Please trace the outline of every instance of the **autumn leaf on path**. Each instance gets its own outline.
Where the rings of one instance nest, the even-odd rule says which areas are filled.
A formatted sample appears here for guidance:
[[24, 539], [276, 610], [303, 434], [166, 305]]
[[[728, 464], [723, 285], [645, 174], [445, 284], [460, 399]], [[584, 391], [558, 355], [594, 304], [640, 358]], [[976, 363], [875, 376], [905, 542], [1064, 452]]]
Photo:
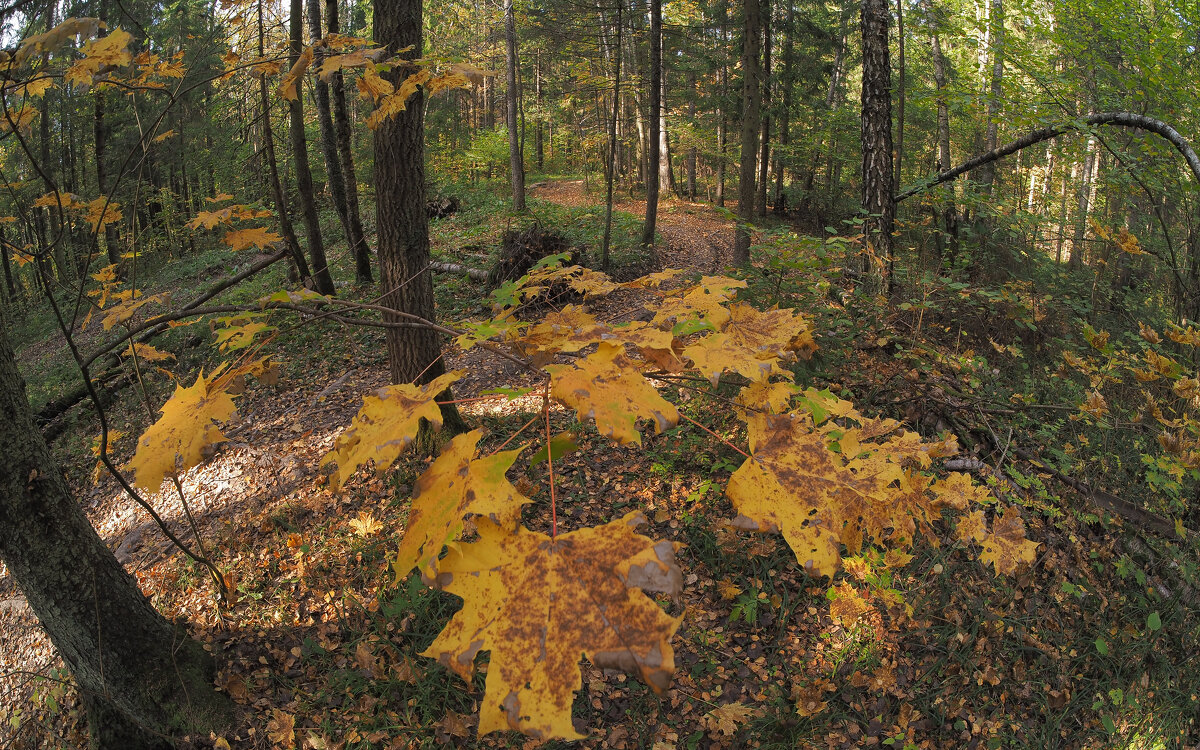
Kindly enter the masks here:
[[519, 527], [514, 534], [485, 519], [479, 520], [479, 542], [452, 546], [446, 557], [437, 562], [436, 584], [463, 599], [463, 605], [423, 655], [435, 658], [469, 682], [478, 652], [491, 651], [478, 733], [514, 729], [541, 739], [581, 739], [570, 720], [574, 694], [581, 686], [580, 656], [586, 656], [595, 666], [640, 675], [657, 693], [667, 689], [675, 666], [671, 638], [683, 619], [669, 616], [641, 590], [677, 594], [681, 581], [671, 542], [655, 542], [633, 530], [646, 519], [637, 511], [609, 524], [558, 535], [556, 539]]
[[725, 736], [731, 736], [737, 733], [738, 725], [745, 723], [754, 714], [754, 710], [740, 702], [733, 702], [709, 711], [704, 718], [704, 724], [706, 728]]
[[273, 709], [267, 728], [268, 737], [273, 745], [291, 749], [295, 744], [295, 735], [294, 731], [295, 719], [293, 715], [279, 709]]
[[641, 444], [641, 436], [635, 425], [638, 417], [654, 422], [657, 433], [674, 426], [680, 418], [677, 409], [663, 398], [637, 370], [632, 362], [623, 356], [623, 347], [603, 341], [595, 353], [571, 365], [554, 365], [545, 367], [552, 377], [551, 395], [567, 406], [576, 410], [581, 420], [594, 419], [599, 432], [623, 444], [634, 443]]
[[1015, 506], [1009, 506], [993, 519], [992, 530], [988, 532], [983, 510], [977, 510], [961, 518], [956, 529], [956, 534], [961, 541], [980, 543], [983, 548], [979, 558], [985, 565], [992, 564], [998, 575], [1014, 575], [1021, 565], [1034, 563], [1039, 543], [1026, 540], [1026, 530], [1019, 512]]
[[521, 506], [530, 501], [505, 479], [505, 473], [515, 460], [521, 449], [497, 453], [480, 459], [473, 459], [484, 430], [478, 429], [455, 437], [416, 482], [406, 532], [394, 564], [397, 579], [404, 577], [416, 566], [424, 571], [435, 561], [445, 545], [457, 537], [463, 527], [463, 517], [468, 514], [489, 515], [500, 525], [512, 529], [519, 518]]
[[371, 513], [364, 511], [359, 513], [357, 517], [350, 520], [349, 525], [357, 536], [364, 537], [370, 536], [382, 530], [383, 526]]
[[216, 423], [228, 421], [236, 411], [231, 395], [218, 384], [225, 382], [216, 371], [206, 379], [201, 371], [192, 387], [177, 386], [175, 393], [161, 408], [162, 417], [141, 436], [134, 456], [129, 464], [134, 473], [136, 487], [152, 492], [157, 492], [164, 478], [187, 470], [201, 462], [204, 449], [227, 440]]
[[445, 374], [425, 385], [401, 384], [378, 389], [373, 395], [364, 396], [364, 402], [349, 428], [340, 435], [330, 453], [322, 459], [322, 466], [332, 463], [338, 466], [330, 478], [331, 487], [336, 491], [355, 471], [369, 460], [375, 460], [377, 473], [384, 471], [415, 438], [422, 418], [427, 419], [436, 430], [442, 425], [441, 411], [433, 399], [463, 375], [460, 371]]

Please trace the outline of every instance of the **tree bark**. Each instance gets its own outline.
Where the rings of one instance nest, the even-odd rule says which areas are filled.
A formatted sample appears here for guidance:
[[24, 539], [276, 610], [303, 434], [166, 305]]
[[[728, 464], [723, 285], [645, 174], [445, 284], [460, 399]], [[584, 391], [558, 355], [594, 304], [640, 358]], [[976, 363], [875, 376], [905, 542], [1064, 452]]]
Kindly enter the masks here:
[[872, 253], [884, 267], [884, 292], [891, 293], [892, 241], [896, 204], [893, 195], [890, 69], [888, 39], [889, 10], [886, 0], [861, 0], [861, 23], [863, 64], [861, 104], [862, 182], [862, 209], [869, 216], [864, 227], [868, 251], [864, 258], [864, 272], [870, 272]]
[[[283, 192], [278, 170], [278, 164], [274, 148], [274, 138], [271, 120], [270, 101], [267, 82], [265, 76], [259, 76], [259, 89], [262, 112], [263, 148], [268, 165], [272, 194], [284, 239], [291, 253], [294, 268], [300, 279], [315, 287], [314, 281], [306, 259], [300, 246], [291, 220], [287, 202]], [[264, 25], [262, 0], [257, 0], [258, 30], [258, 54], [260, 58], [264, 56]]]
[[211, 656], [179, 626], [169, 622], [158, 613], [90, 525], [36, 427], [6, 331], [6, 323], [0, 322], [0, 414], [0, 452], [6, 459], [0, 463], [0, 555], [38, 619], [75, 678], [88, 713], [93, 744], [103, 748], [173, 748], [171, 737], [187, 733], [203, 734], [223, 728], [231, 717], [231, 704], [213, 689], [214, 669]]
[[[947, 66], [936, 25], [938, 20], [931, 0], [924, 0], [924, 7], [931, 30], [930, 44], [936, 91], [936, 107], [937, 169], [939, 173], [950, 169], [952, 164], [951, 157], [948, 101], [946, 93], [947, 85]], [[949, 251], [952, 261], [956, 254], [958, 238], [958, 214], [956, 202], [952, 199], [947, 201], [941, 213], [943, 229], [949, 241]]]
[[[314, 80], [314, 89], [322, 153], [325, 164], [329, 187], [333, 202], [349, 246], [353, 247], [353, 233], [350, 220], [345, 180], [340, 159], [332, 112], [330, 86], [318, 75]], [[319, 69], [327, 55], [327, 48], [317, 43], [322, 39], [321, 0], [307, 0], [307, 18], [310, 37], [314, 46], [313, 69]], [[370, 282], [369, 267], [366, 280], [356, 273], [356, 283]]]
[[903, 0], [896, 0], [897, 34], [897, 70], [898, 76], [895, 151], [895, 161], [893, 169], [893, 193], [899, 190], [903, 157], [906, 102], [906, 71], [904, 17], [903, 12]]
[[[371, 253], [362, 224], [356, 172], [352, 152], [352, 133], [348, 114], [343, 73], [339, 69], [331, 76], [330, 85], [332, 99], [334, 123], [341, 169], [343, 177], [350, 227], [350, 241], [355, 260], [357, 283], [369, 283], [373, 282]], [[338, 0], [326, 0], [326, 26], [329, 33], [339, 33]]]
[[[789, 1], [784, 30], [782, 69], [780, 79], [782, 94], [778, 117], [779, 125], [779, 152], [785, 152], [790, 143], [790, 111], [792, 100], [792, 88], [794, 84], [794, 36], [795, 4]], [[774, 163], [774, 181], [773, 212], [777, 215], [785, 215], [787, 208], [784, 187], [784, 153], [777, 153]]]
[[1061, 135], [1099, 125], [1106, 125], [1139, 129], [1156, 134], [1168, 141], [1184, 158], [1194, 178], [1200, 183], [1200, 159], [1187, 141], [1173, 127], [1157, 119], [1134, 113], [1124, 112], [1105, 112], [1090, 115], [1066, 124], [1037, 129], [1020, 138], [994, 150], [979, 155], [950, 170], [943, 172], [927, 182], [908, 188], [896, 196], [896, 201], [900, 202], [935, 186], [952, 180], [985, 164], [1015, 153], [1025, 148]]
[[[722, 55], [722, 61], [720, 71], [720, 98], [718, 104], [718, 129], [717, 133], [718, 143], [718, 158], [716, 172], [716, 187], [715, 204], [720, 207], [725, 207], [725, 195], [727, 162], [726, 158], [728, 134], [728, 117], [727, 106], [729, 82], [729, 67], [726, 55]], [[728, 13], [728, 7], [726, 3], [717, 3], [720, 9], [719, 24], [721, 42], [726, 42]]]
[[[1002, 92], [1002, 81], [1004, 66], [1004, 45], [1005, 41], [1004, 12], [1002, 0], [991, 0], [989, 19], [991, 50], [991, 71], [986, 112], [987, 119], [984, 142], [984, 151], [991, 151], [997, 148], [998, 142], [998, 125]], [[992, 196], [995, 179], [995, 169], [994, 162], [987, 162], [980, 167], [977, 181], [985, 195]]]
[[507, 98], [506, 115], [509, 145], [513, 207], [515, 211], [522, 212], [526, 210], [525, 183], [525, 174], [521, 141], [518, 129], [518, 109], [520, 94], [517, 78], [518, 56], [513, 0], [505, 0], [504, 7], [505, 40], [507, 71]]
[[[419, 89], [410, 99], [405, 110], [383, 121], [374, 133], [376, 203], [382, 301], [383, 306], [432, 321], [436, 319], [432, 277], [429, 270], [430, 252], [425, 197], [424, 94]], [[389, 328], [386, 335], [391, 382], [396, 383], [427, 383], [446, 372], [437, 332], [419, 327]], [[375, 0], [373, 40], [393, 53], [408, 47], [412, 49], [402, 55], [407, 60], [419, 58], [422, 52], [422, 0]], [[454, 404], [442, 405], [444, 427], [454, 433], [466, 427]], [[413, 70], [412, 65], [398, 64], [382, 75], [397, 88]], [[449, 388], [438, 400], [452, 401]], [[389, 322], [400, 322], [400, 316], [384, 315]]]
[[649, 0], [650, 21], [649, 48], [649, 107], [648, 116], [649, 132], [647, 138], [645, 180], [646, 178], [646, 208], [641, 243], [643, 247], [654, 247], [660, 181], [659, 177], [661, 109], [662, 84], [661, 80], [662, 66], [661, 60], [662, 34], [661, 0]]
[[[297, 97], [288, 101], [289, 113], [289, 128], [295, 172], [296, 185], [308, 242], [316, 291], [322, 294], [332, 295], [336, 292], [329, 269], [320, 229], [308, 156], [303, 114], [303, 90], [302, 81], [297, 83]], [[302, 31], [303, 11], [302, 0], [291, 0], [289, 24], [289, 65], [295, 65], [303, 49]]]
[[743, 86], [742, 107], [741, 159], [739, 181], [738, 224], [735, 232], [734, 263], [747, 264], [750, 259], [750, 222], [753, 217], [755, 194], [755, 174], [757, 165], [761, 86], [760, 81], [760, 0], [747, 0], [745, 4], [742, 47]]
[[771, 64], [772, 38], [771, 26], [772, 22], [772, 9], [771, 0], [761, 0], [764, 15], [763, 22], [762, 112], [761, 123], [760, 154], [759, 156], [755, 213], [759, 217], [766, 217], [767, 201], [770, 147]]
[[[688, 148], [686, 161], [687, 197], [689, 201], [695, 201], [697, 190], [697, 174], [698, 148], [693, 144]], [[696, 102], [698, 98], [697, 81], [695, 71], [688, 73], [688, 90], [690, 95], [689, 108], [689, 120], [694, 124], [696, 120]]]
[[610, 250], [612, 222], [614, 184], [617, 168], [617, 124], [620, 105], [622, 53], [622, 13], [624, 0], [617, 3], [614, 50], [614, 76], [612, 110], [609, 125], [608, 165], [606, 171], [606, 193], [605, 220], [601, 252], [602, 268], [607, 271], [610, 265]]

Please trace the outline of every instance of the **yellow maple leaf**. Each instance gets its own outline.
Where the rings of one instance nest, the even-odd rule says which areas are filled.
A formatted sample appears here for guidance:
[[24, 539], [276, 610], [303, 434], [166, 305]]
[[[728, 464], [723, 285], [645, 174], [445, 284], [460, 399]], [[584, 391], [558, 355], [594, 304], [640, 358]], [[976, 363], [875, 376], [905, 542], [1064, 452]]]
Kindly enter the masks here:
[[565, 405], [576, 410], [581, 420], [594, 419], [599, 432], [623, 444], [634, 443], [641, 444], [641, 436], [635, 425], [638, 417], [654, 422], [657, 433], [674, 426], [680, 420], [676, 407], [663, 399], [623, 354], [623, 347], [603, 341], [595, 352], [571, 365], [552, 365], [545, 368], [551, 375], [551, 395]]
[[277, 327], [261, 321], [254, 321], [250, 320], [237, 324], [233, 324], [215, 332], [216, 339], [219, 349], [223, 352], [240, 350], [252, 345], [259, 334], [269, 331], [277, 330]]
[[83, 54], [87, 57], [97, 61], [102, 65], [108, 65], [120, 67], [130, 64], [133, 58], [127, 47], [134, 37], [119, 27], [114, 29], [104, 37], [86, 42], [82, 49]]
[[635, 321], [624, 326], [610, 330], [612, 337], [624, 344], [628, 353], [635, 354], [664, 372], [675, 373], [684, 371], [686, 367], [682, 359], [683, 347], [675, 336], [670, 332], [641, 321]]
[[993, 520], [992, 531], [988, 531], [984, 511], [977, 510], [960, 519], [955, 534], [961, 541], [979, 543], [983, 547], [980, 557], [981, 563], [993, 565], [997, 575], [1014, 575], [1022, 564], [1031, 564], [1035, 558], [1035, 552], [1040, 543], [1027, 541], [1025, 527], [1019, 512], [1015, 506], [1008, 506]]
[[195, 230], [198, 229], [211, 229], [220, 224], [226, 224], [231, 221], [232, 213], [232, 207], [226, 207], [213, 211], [201, 211], [192, 219], [186, 224], [187, 228]]
[[53, 78], [46, 76], [41, 76], [28, 81], [24, 85], [24, 91], [26, 95], [34, 97], [40, 97], [44, 95], [47, 90], [53, 86], [54, 82]]
[[436, 95], [439, 91], [471, 87], [471, 81], [463, 74], [454, 70], [438, 75], [430, 79], [426, 86], [427, 91], [430, 96]]
[[[715, 386], [723, 372], [735, 372], [753, 381], [766, 378], [774, 374], [783, 374], [778, 365], [779, 360], [787, 353], [792, 343], [809, 333], [806, 320], [789, 309], [777, 309], [763, 313], [744, 303], [734, 303], [727, 308], [727, 319], [716, 334], [706, 336], [684, 350], [684, 354]], [[812, 342], [810, 334], [806, 342]]]
[[329, 82], [337, 72], [346, 68], [365, 67], [379, 62], [386, 53], [386, 48], [373, 48], [369, 49], [360, 49], [349, 53], [338, 55], [332, 55], [325, 58], [317, 74], [322, 81]]
[[233, 251], [240, 251], [252, 247], [257, 247], [261, 249], [267, 249], [275, 243], [282, 241], [282, 236], [269, 231], [264, 226], [228, 231], [221, 240], [230, 246]]
[[425, 571], [437, 558], [446, 544], [456, 538], [463, 528], [463, 517], [468, 514], [489, 515], [501, 526], [513, 528], [519, 518], [521, 505], [531, 501], [505, 479], [505, 474], [522, 449], [501, 452], [479, 459], [474, 459], [477, 444], [484, 430], [478, 429], [455, 437], [416, 482], [405, 535], [394, 563], [397, 580], [404, 577], [415, 567]]
[[360, 97], [367, 100], [376, 101], [393, 93], [394, 89], [391, 83], [379, 76], [373, 67], [369, 67], [357, 78], [356, 85], [360, 93]]
[[366, 123], [369, 129], [375, 130], [386, 120], [394, 117], [407, 108], [407, 103], [418, 91], [421, 85], [427, 82], [433, 73], [426, 67], [408, 76], [394, 92], [383, 97], [379, 100], [377, 108], [369, 115]]
[[313, 61], [313, 51], [311, 47], [305, 47], [281, 83], [278, 93], [283, 99], [294, 100], [298, 98], [298, 83]]
[[384, 526], [369, 512], [362, 511], [357, 517], [350, 520], [349, 524], [356, 535], [362, 537], [368, 537], [380, 531]]
[[201, 463], [205, 449], [227, 440], [216, 423], [228, 421], [237, 412], [232, 398], [225, 388], [219, 369], [207, 378], [202, 371], [191, 387], [177, 386], [174, 395], [162, 406], [160, 419], [144, 432], [138, 441], [138, 447], [129, 465], [134, 473], [136, 487], [155, 493], [166, 476], [175, 476]]
[[[765, 532], [780, 531], [795, 554], [797, 562], [817, 575], [833, 575], [840, 566], [842, 543], [852, 555], [857, 554], [866, 540], [881, 540], [886, 530], [912, 523], [905, 518], [923, 498], [909, 489], [907, 502], [899, 504], [907, 489], [898, 485], [905, 475], [899, 464], [892, 461], [885, 445], [862, 441], [849, 431], [842, 435], [841, 452], [834, 452], [827, 443], [830, 438], [815, 427], [809, 414], [792, 413], [783, 415], [751, 414], [747, 420], [752, 454], [732, 475], [725, 489], [739, 515], [733, 522], [737, 528]], [[855, 448], [847, 449], [848, 440], [853, 440]]]
[[739, 701], [721, 706], [706, 713], [704, 719], [704, 724], [707, 729], [718, 732], [722, 735], [729, 736], [736, 734], [739, 725], [744, 723], [754, 714], [754, 710]]
[[135, 354], [138, 358], [152, 362], [164, 361], [176, 358], [172, 353], [160, 351], [151, 345], [139, 342], [131, 342], [130, 346], [125, 351], [126, 356], [131, 356]]
[[591, 344], [612, 338], [609, 327], [598, 322], [594, 316], [579, 305], [567, 305], [560, 311], [552, 311], [536, 324], [529, 328], [521, 338], [519, 343], [526, 351], [549, 352], [577, 352]]
[[19, 65], [35, 53], [51, 52], [77, 37], [91, 37], [96, 35], [103, 24], [98, 18], [68, 18], [48, 31], [29, 37], [23, 42], [14, 55], [13, 61], [15, 65]]
[[271, 717], [267, 725], [267, 736], [273, 745], [280, 746], [291, 750], [295, 744], [295, 716], [277, 708], [272, 710]]
[[[102, 321], [103, 329], [107, 331], [132, 317], [135, 312], [146, 304], [166, 302], [169, 298], [169, 293], [160, 293], [149, 297], [141, 298], [128, 298], [116, 305], [109, 308], [106, 315]], [[115, 298], [128, 297], [127, 293], [116, 293]]]
[[179, 134], [175, 129], [171, 129], [160, 134], [156, 136], [153, 140], [154, 143], [160, 143]]
[[599, 669], [618, 669], [639, 676], [657, 692], [667, 689], [675, 666], [670, 639], [683, 619], [668, 616], [644, 591], [676, 594], [681, 586], [672, 543], [655, 541], [634, 532], [646, 519], [637, 511], [608, 524], [561, 534], [554, 538], [519, 527], [512, 533], [485, 518], [478, 521], [479, 542], [455, 545], [436, 565], [438, 586], [463, 599], [463, 605], [423, 655], [432, 657], [470, 681], [474, 658], [480, 651], [491, 651], [478, 731], [482, 736], [493, 731], [515, 729], [544, 741], [553, 738], [580, 739], [570, 719], [574, 694], [581, 686], [580, 656], [585, 656]]
[[85, 220], [91, 227], [93, 232], [102, 231], [106, 225], [121, 221], [123, 217], [120, 211], [120, 206], [116, 201], [112, 201], [105, 197], [100, 197], [89, 202], [86, 206]]
[[830, 614], [834, 621], [844, 628], [852, 628], [865, 615], [870, 611], [871, 607], [852, 584], [844, 581], [832, 589], [834, 597], [830, 604]]
[[335, 491], [361, 466], [371, 459], [375, 462], [377, 472], [385, 471], [417, 435], [421, 419], [426, 419], [438, 430], [442, 424], [441, 411], [433, 399], [463, 375], [460, 370], [440, 376], [426, 385], [401, 384], [385, 387], [363, 398], [363, 404], [350, 427], [339, 436], [334, 447], [321, 461], [321, 465], [334, 464], [338, 467], [330, 477], [330, 483]]
[[747, 286], [745, 281], [725, 277], [703, 276], [700, 281], [657, 303], [648, 307], [656, 313], [652, 323], [661, 327], [670, 327], [678, 323], [693, 321], [705, 322], [715, 327], [721, 327], [729, 318], [729, 313], [724, 306], [734, 295], [735, 290]]

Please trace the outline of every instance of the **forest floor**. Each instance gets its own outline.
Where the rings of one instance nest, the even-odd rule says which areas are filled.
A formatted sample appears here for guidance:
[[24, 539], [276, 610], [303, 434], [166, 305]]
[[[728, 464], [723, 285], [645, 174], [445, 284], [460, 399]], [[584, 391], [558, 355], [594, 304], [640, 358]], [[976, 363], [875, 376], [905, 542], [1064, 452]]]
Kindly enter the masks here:
[[[1013, 579], [998, 578], [941, 525], [917, 547], [911, 564], [894, 572], [865, 559], [839, 587], [864, 603], [853, 618], [833, 610], [830, 581], [808, 577], [779, 536], [737, 533], [727, 524], [734, 512], [720, 490], [741, 459], [733, 449], [689, 425], [644, 438], [644, 448], [616, 446], [563, 410], [553, 410], [551, 430], [579, 433], [579, 451], [554, 460], [560, 531], [600, 523], [639, 509], [649, 519], [643, 534], [680, 543], [685, 593], [665, 606], [684, 620], [674, 640], [677, 678], [661, 696], [637, 680], [585, 666], [574, 718], [585, 748], [905, 748], [1190, 747], [1197, 743], [1195, 649], [1181, 642], [1195, 615], [1160, 555], [1134, 561], [1117, 540], [1120, 521], [1099, 516], [1071, 492], [1059, 495], [1029, 466], [971, 458], [1005, 502], [1020, 505], [1032, 540], [1042, 543], [1034, 566]], [[475, 737], [483, 676], [470, 686], [421, 654], [458, 606], [455, 597], [425, 588], [415, 576], [396, 584], [390, 563], [404, 530], [411, 488], [428, 460], [409, 454], [382, 477], [361, 473], [339, 493], [330, 492], [318, 466], [369, 391], [387, 383], [378, 340], [313, 334], [294, 346], [280, 386], [253, 386], [238, 401], [239, 416], [211, 459], [182, 478], [184, 505], [173, 489], [148, 498], [178, 534], [213, 554], [236, 588], [236, 601], [218, 604], [202, 567], [189, 563], [107, 477], [78, 491], [99, 532], [164, 615], [185, 619], [219, 663], [218, 686], [239, 705], [237, 724], [220, 737], [195, 737], [193, 747], [288, 748], [530, 747], [534, 742], [511, 732]], [[0, 576], [0, 746], [85, 747], [84, 721], [71, 689], [49, 678], [60, 664], [8, 576]], [[912, 429], [927, 429], [935, 405], [975, 409], [966, 375], [939, 364], [922, 369], [882, 342], [899, 335], [887, 318], [865, 315], [853, 322], [860, 342], [797, 375], [802, 384], [877, 397]], [[732, 240], [733, 220], [708, 206], [669, 200], [660, 212], [661, 264], [710, 274], [723, 268]], [[482, 447], [496, 447], [538, 413], [541, 399], [533, 394], [510, 402], [463, 404], [468, 420], [489, 430]], [[471, 397], [483, 387], [523, 384], [517, 372], [480, 354], [449, 356], [449, 365], [470, 370], [456, 397]], [[549, 514], [546, 466], [522, 459], [509, 474], [534, 501], [523, 513], [527, 527], [545, 531]], [[667, 389], [682, 409], [714, 431], [742, 441], [729, 410], [686, 389]], [[534, 185], [530, 197], [569, 208], [595, 208], [581, 180]], [[599, 318], [616, 321], [641, 309], [638, 298], [614, 296], [600, 302]], [[848, 312], [832, 302], [821, 322], [836, 330]], [[148, 417], [131, 413], [120, 420], [135, 435]], [[636, 216], [642, 204], [632, 200], [617, 207]]]

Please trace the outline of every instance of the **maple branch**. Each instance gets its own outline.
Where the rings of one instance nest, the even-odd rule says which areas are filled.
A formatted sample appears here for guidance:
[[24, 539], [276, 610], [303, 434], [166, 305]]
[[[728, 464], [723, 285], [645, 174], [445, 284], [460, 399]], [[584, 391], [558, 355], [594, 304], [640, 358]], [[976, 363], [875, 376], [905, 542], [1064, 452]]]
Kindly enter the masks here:
[[1200, 182], [1200, 159], [1183, 136], [1167, 123], [1150, 117], [1128, 112], [1104, 112], [1088, 115], [1074, 122], [1037, 129], [1010, 143], [977, 156], [950, 170], [940, 173], [930, 180], [910, 188], [894, 196], [897, 203], [940, 184], [950, 181], [966, 173], [1033, 145], [1070, 132], [1080, 131], [1092, 126], [1107, 125], [1145, 130], [1166, 139], [1183, 156], [1196, 180]]

